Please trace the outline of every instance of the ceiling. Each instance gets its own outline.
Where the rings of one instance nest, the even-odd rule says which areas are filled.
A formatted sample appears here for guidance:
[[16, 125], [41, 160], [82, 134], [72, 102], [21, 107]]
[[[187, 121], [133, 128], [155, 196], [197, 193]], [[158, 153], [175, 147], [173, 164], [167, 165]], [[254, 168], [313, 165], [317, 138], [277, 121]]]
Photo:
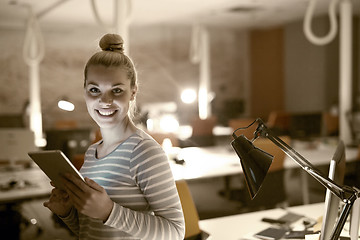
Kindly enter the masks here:
[[[214, 26], [242, 28], [261, 27], [265, 27], [295, 20], [303, 19], [309, 0], [120, 0], [124, 2], [130, 2], [129, 9], [129, 18], [131, 26], [154, 24], [184, 24], [201, 23]], [[29, 9], [23, 6], [31, 6], [33, 12], [37, 14], [43, 27], [59, 25], [64, 27], [80, 25], [84, 26], [95, 26], [98, 24], [95, 19], [91, 5], [91, 0], [0, 0], [0, 27], [16, 27], [23, 26], [29, 15]], [[95, 0], [96, 5], [100, 16], [103, 21], [109, 24], [113, 21], [114, 15], [114, 0]], [[329, 0], [318, 0], [315, 14], [326, 14], [328, 6]], [[359, 0], [352, 0], [353, 3], [359, 6]], [[359, 11], [360, 7], [353, 7]]]

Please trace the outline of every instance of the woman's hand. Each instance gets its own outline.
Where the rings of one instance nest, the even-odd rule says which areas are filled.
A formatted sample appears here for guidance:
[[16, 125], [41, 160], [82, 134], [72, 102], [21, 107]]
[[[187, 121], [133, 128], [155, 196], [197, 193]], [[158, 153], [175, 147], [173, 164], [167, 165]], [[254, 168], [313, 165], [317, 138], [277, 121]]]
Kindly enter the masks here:
[[[43, 205], [48, 208], [54, 213], [60, 216], [60, 217], [64, 217], [68, 216], [71, 210], [72, 206], [72, 204], [68, 195], [66, 192], [55, 187], [52, 191], [49, 200], [45, 202], [44, 203]], [[54, 186], [52, 183], [50, 185]]]
[[86, 177], [85, 178], [85, 184], [83, 181], [72, 175], [66, 174], [63, 180], [64, 185], [66, 190], [73, 205], [79, 212], [90, 217], [100, 219], [104, 222], [107, 220], [110, 214], [113, 207], [113, 202], [110, 198], [106, 192], [104, 188], [99, 185], [94, 181]]

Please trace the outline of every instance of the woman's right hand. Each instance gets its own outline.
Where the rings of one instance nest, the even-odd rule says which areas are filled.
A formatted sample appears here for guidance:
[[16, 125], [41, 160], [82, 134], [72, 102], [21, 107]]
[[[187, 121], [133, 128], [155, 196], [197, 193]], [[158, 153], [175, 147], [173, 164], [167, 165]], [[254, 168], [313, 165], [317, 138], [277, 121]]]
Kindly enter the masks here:
[[70, 200], [69, 195], [64, 191], [55, 187], [52, 190], [49, 200], [45, 202], [44, 203], [43, 205], [48, 208], [54, 213], [60, 216], [60, 217], [64, 217], [68, 216], [70, 212], [73, 205]]

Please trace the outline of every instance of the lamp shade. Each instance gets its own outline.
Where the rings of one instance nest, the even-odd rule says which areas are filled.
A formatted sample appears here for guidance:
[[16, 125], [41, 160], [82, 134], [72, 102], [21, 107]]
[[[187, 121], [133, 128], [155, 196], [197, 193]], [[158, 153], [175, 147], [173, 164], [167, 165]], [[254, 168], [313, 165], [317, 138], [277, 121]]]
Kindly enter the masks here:
[[263, 182], [273, 160], [273, 156], [262, 150], [254, 146], [251, 141], [250, 141], [243, 135], [235, 137], [231, 144], [238, 156], [239, 156], [248, 189], [252, 199], [256, 196]]

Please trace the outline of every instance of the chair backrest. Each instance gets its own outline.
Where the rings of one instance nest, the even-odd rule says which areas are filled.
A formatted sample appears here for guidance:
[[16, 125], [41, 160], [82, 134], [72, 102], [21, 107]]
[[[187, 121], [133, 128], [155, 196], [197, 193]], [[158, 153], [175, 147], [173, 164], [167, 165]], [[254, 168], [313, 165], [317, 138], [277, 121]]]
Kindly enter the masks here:
[[331, 114], [330, 112], [323, 112], [322, 116], [323, 124], [323, 134], [326, 136], [337, 135], [339, 132], [339, 116]]
[[56, 121], [54, 125], [55, 125], [55, 129], [74, 129], [78, 127], [78, 124], [76, 120], [59, 120], [57, 121]]
[[270, 112], [267, 122], [267, 126], [270, 128], [277, 128], [283, 130], [289, 130], [291, 118], [291, 114], [287, 112], [283, 111], [274, 111]]
[[199, 218], [197, 210], [190, 191], [186, 181], [184, 180], [177, 180], [176, 183], [177, 190], [179, 195], [184, 215], [185, 221], [185, 239], [191, 237], [201, 234], [201, 231], [199, 225]]
[[215, 116], [211, 116], [211, 117], [204, 119], [196, 118], [191, 121], [192, 133], [191, 137], [190, 138], [191, 142], [196, 146], [211, 146], [215, 145], [216, 140], [214, 134], [213, 135], [213, 130], [217, 122], [217, 118]]
[[171, 142], [173, 147], [178, 147], [180, 145], [179, 140], [177, 137], [174, 133], [163, 133], [153, 132], [149, 132], [149, 136], [150, 135], [155, 139], [153, 140], [157, 141], [161, 146], [165, 138], [170, 139]]
[[206, 119], [204, 119], [196, 118], [191, 121], [192, 131], [192, 136], [209, 136], [213, 135], [213, 129], [215, 126], [217, 122], [217, 118], [214, 116], [213, 116]]

